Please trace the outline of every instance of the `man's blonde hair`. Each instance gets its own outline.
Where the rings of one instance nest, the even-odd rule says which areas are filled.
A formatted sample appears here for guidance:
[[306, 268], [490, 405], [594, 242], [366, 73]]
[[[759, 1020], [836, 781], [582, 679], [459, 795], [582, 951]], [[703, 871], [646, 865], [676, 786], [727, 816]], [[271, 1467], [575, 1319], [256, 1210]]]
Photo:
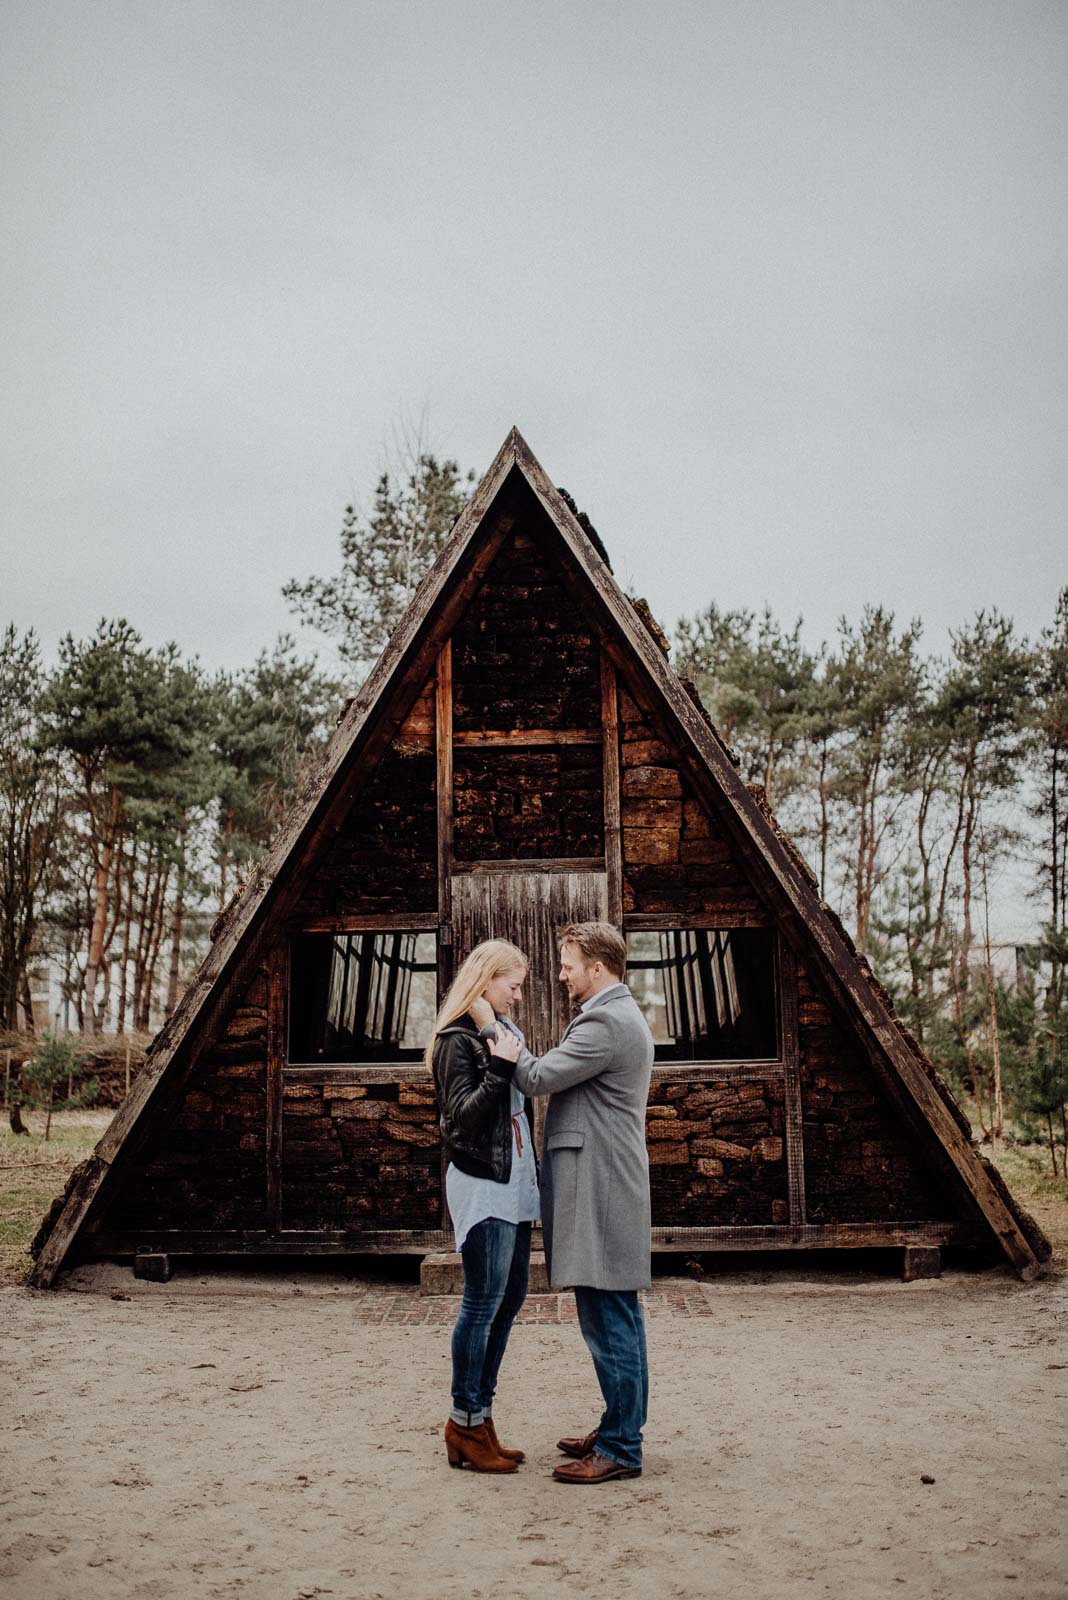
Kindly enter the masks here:
[[468, 1012], [471, 1005], [483, 992], [490, 981], [516, 969], [527, 972], [529, 965], [526, 955], [515, 945], [503, 939], [492, 939], [476, 945], [461, 964], [439, 1008], [424, 1058], [428, 1071], [432, 1068], [434, 1044], [439, 1031]]
[[559, 944], [573, 943], [582, 953], [588, 966], [599, 960], [607, 970], [622, 980], [626, 971], [627, 953], [625, 938], [614, 925], [605, 921], [590, 921], [568, 924], [559, 935]]

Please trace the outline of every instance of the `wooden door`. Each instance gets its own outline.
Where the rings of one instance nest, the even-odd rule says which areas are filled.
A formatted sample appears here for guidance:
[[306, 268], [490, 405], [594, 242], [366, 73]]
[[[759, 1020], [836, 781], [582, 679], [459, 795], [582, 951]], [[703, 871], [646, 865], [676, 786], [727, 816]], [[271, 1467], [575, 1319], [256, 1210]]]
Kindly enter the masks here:
[[[558, 981], [558, 934], [570, 922], [606, 919], [608, 898], [606, 873], [589, 871], [509, 871], [478, 870], [453, 876], [451, 884], [455, 957], [457, 966], [477, 943], [489, 938], [505, 938], [525, 952], [531, 965], [521, 1005], [515, 1017], [532, 1051], [539, 1055], [558, 1042], [572, 1015], [567, 991]], [[535, 1139], [540, 1149], [541, 1105], [535, 1106]]]

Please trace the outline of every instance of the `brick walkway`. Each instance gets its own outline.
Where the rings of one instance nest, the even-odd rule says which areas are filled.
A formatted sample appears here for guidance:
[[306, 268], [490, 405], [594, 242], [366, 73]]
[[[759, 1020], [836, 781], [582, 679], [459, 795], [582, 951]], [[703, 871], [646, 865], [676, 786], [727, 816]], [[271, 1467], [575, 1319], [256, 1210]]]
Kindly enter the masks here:
[[[374, 1286], [352, 1301], [352, 1320], [357, 1324], [450, 1325], [456, 1320], [461, 1297], [450, 1295], [422, 1296], [416, 1286], [382, 1288]], [[669, 1316], [712, 1316], [712, 1305], [697, 1283], [644, 1292], [641, 1297], [646, 1314], [652, 1317]], [[569, 1292], [529, 1295], [517, 1319], [520, 1323], [541, 1324], [573, 1323], [577, 1320], [574, 1298]]]

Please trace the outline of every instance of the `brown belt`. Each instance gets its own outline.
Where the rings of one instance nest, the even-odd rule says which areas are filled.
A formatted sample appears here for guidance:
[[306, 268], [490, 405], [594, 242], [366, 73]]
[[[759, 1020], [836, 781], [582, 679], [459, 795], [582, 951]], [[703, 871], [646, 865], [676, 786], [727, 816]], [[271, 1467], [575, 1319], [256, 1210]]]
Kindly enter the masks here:
[[518, 1155], [522, 1155], [523, 1145], [519, 1115], [513, 1113], [511, 1117], [512, 1124], [515, 1134]]

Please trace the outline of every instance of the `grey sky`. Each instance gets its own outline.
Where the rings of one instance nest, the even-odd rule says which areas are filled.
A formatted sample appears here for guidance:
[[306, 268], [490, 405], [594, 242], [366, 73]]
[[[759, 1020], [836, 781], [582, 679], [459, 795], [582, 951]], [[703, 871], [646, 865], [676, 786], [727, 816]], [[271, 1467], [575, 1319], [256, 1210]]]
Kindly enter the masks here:
[[60, 634], [123, 613], [154, 643], [171, 636], [210, 664], [241, 665], [291, 620], [278, 591], [286, 577], [332, 570], [343, 503], [370, 496], [383, 442], [399, 415], [427, 409], [434, 444], [482, 471], [512, 423], [600, 528], [617, 566], [665, 622], [710, 600], [804, 614], [811, 643], [869, 599], [924, 618], [932, 646], [979, 606], [996, 604], [1036, 633], [1066, 580], [1068, 7], [1063, 4], [785, 4], [319, 3], [8, 3], [0, 37], [6, 267], [3, 282], [3, 620], [36, 626], [50, 651]]

